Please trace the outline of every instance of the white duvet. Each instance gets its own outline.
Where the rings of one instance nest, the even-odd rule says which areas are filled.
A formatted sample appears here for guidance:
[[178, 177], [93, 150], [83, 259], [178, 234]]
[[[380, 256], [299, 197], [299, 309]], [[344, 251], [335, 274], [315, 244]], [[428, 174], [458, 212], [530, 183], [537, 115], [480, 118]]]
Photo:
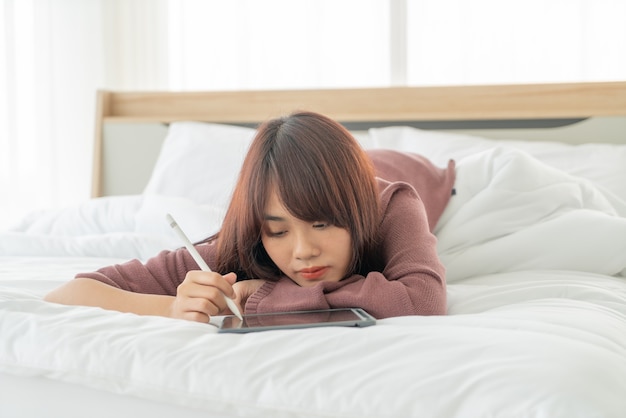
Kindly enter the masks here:
[[543, 269], [566, 269], [611, 275], [620, 274], [626, 265], [626, 213], [621, 205], [616, 205], [590, 182], [547, 166], [525, 153], [496, 148], [464, 158], [458, 163], [456, 187], [457, 192], [446, 209], [435, 231], [439, 240], [439, 252], [447, 268], [448, 283], [459, 279], [498, 272]]
[[[119, 241], [107, 235], [112, 233], [85, 225], [49, 245], [53, 257], [46, 256], [46, 246], [37, 244], [50, 225], [61, 226], [62, 212], [38, 223], [37, 231], [29, 221], [0, 237], [0, 416], [33, 416], [42, 411], [54, 417], [49, 407], [21, 401], [20, 392], [54, 383], [55, 391], [40, 394], [51, 402], [49, 393], [68, 394], [65, 411], [78, 410], [79, 398], [100, 401], [98, 408], [89, 409], [91, 416], [122, 416], [149, 412], [151, 416], [390, 417], [624, 417], [626, 408], [626, 279], [621, 275], [626, 268], [626, 219], [622, 210], [586, 181], [547, 167], [523, 154], [494, 150], [458, 162], [457, 193], [437, 226], [440, 253], [448, 271], [449, 315], [436, 317], [403, 317], [380, 320], [376, 326], [362, 329], [332, 328], [267, 332], [244, 335], [221, 335], [212, 325], [110, 312], [95, 308], [62, 306], [43, 302], [40, 296], [79, 271], [131, 257], [147, 258], [150, 251], [178, 245], [164, 228], [162, 211], [182, 210], [176, 218], [183, 224], [183, 208], [191, 226], [211, 231], [219, 210], [163, 197], [152, 197], [159, 205], [148, 205], [145, 197], [129, 197], [92, 206], [92, 215], [103, 216], [102, 205], [136, 206], [130, 211], [116, 210]], [[115, 248], [128, 239], [122, 254]], [[92, 247], [80, 243], [89, 235]], [[30, 245], [38, 253], [25, 256]]]

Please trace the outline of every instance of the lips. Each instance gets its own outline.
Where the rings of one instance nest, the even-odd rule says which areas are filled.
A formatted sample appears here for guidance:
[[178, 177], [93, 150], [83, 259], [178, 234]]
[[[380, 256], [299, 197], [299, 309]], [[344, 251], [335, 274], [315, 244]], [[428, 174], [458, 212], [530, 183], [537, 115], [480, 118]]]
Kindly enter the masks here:
[[305, 268], [300, 270], [299, 273], [304, 279], [309, 280], [315, 280], [320, 278], [327, 272], [328, 268], [329, 267], [311, 267], [309, 268]]

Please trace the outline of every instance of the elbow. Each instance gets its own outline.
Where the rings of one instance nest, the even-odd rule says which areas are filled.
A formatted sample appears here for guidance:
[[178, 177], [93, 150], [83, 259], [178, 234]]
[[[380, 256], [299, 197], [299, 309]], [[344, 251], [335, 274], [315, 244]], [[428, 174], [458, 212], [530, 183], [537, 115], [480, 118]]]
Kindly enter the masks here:
[[68, 305], [81, 304], [79, 300], [85, 296], [90, 290], [89, 286], [94, 282], [90, 279], [82, 278], [78, 278], [69, 281], [47, 293], [43, 298], [44, 301], [54, 303]]
[[436, 299], [436, 300], [421, 301], [421, 303], [414, 305], [413, 311], [410, 315], [428, 316], [447, 315], [447, 304], [445, 296]]
[[426, 302], [421, 307], [419, 315], [447, 315], [447, 293], [445, 284], [443, 280], [440, 280], [438, 285], [430, 292], [426, 298]]
[[43, 300], [47, 302], [63, 304], [66, 304], [64, 296], [63, 287], [58, 288], [54, 289], [45, 295], [44, 294]]
[[410, 294], [411, 302], [413, 309], [413, 315], [431, 316], [447, 314], [447, 292], [445, 282], [443, 279], [439, 278], [436, 282], [436, 286], [432, 283], [428, 286], [421, 287], [418, 291]]
[[372, 313], [377, 319], [381, 319], [389, 317], [410, 316], [434, 316], [447, 314], [447, 304], [445, 288], [443, 292], [435, 292], [415, 294], [410, 296], [406, 303], [402, 304], [397, 304], [392, 307], [388, 306]]
[[446, 315], [447, 313], [447, 304], [446, 299], [444, 296], [442, 300], [437, 303], [433, 304], [434, 305], [424, 313], [421, 314], [423, 315], [430, 315], [434, 316], [439, 315]]

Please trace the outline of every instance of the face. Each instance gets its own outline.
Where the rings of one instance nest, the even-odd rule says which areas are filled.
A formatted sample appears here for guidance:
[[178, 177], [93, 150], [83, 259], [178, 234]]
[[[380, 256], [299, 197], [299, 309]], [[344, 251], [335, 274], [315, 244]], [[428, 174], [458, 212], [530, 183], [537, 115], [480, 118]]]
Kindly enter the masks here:
[[321, 221], [317, 222], [308, 222], [300, 220], [289, 213], [280, 201], [276, 193], [272, 193], [265, 209], [265, 219], [262, 234], [262, 242], [268, 255], [282, 272], [299, 285], [305, 287], [312, 286], [322, 281], [337, 282], [345, 277], [352, 255], [350, 233], [345, 229]]

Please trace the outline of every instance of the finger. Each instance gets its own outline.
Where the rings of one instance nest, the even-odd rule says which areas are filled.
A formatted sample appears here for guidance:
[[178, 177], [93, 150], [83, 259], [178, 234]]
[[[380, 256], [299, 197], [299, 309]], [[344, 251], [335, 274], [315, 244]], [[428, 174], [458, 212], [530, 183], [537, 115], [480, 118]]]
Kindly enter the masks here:
[[187, 303], [186, 310], [192, 312], [197, 312], [205, 314], [209, 316], [213, 316], [218, 314], [223, 311], [226, 307], [225, 303], [221, 306], [213, 300], [202, 298], [190, 298]]
[[185, 297], [180, 299], [178, 306], [179, 312], [178, 316], [186, 319], [195, 318], [194, 320], [204, 321], [204, 319], [208, 319], [212, 316], [217, 315], [224, 310], [224, 307], [221, 308], [210, 300], [202, 298], [191, 298]]
[[194, 282], [183, 282], [177, 289], [177, 296], [189, 298], [201, 298], [211, 300], [216, 302], [220, 301], [224, 299], [224, 293], [218, 288], [214, 286], [210, 285], [199, 284]]
[[210, 316], [200, 312], [185, 312], [182, 317], [181, 319], [203, 323], [208, 323], [210, 319]]
[[236, 273], [232, 272], [230, 273], [228, 273], [222, 276], [231, 286], [235, 284], [237, 279], [237, 277]]
[[223, 276], [218, 273], [195, 270], [188, 272], [183, 283], [188, 282], [195, 283], [206, 286], [212, 286], [220, 290], [221, 292], [230, 297], [234, 297], [234, 292], [230, 281], [234, 282], [237, 276], [233, 273], [228, 273], [227, 275]]
[[177, 297], [172, 307], [171, 313], [169, 316], [179, 319], [190, 320], [200, 322], [205, 322], [210, 319], [210, 315], [206, 312], [204, 312], [200, 309], [192, 309], [192, 299], [188, 298]]
[[[240, 313], [243, 312], [244, 312], [244, 310], [238, 296], [232, 299], [237, 308]], [[226, 308], [225, 315], [234, 315], [234, 314], [227, 305]]]
[[[237, 295], [233, 287], [236, 282], [237, 278], [237, 277], [236, 273], [232, 272], [230, 273], [225, 274], [227, 275], [222, 276], [226, 282], [230, 285], [230, 293], [227, 293], [229, 292], [223, 290], [224, 294], [228, 296], [230, 298], [234, 300], [236, 299]], [[238, 307], [241, 312], [241, 308], [239, 305]]]

